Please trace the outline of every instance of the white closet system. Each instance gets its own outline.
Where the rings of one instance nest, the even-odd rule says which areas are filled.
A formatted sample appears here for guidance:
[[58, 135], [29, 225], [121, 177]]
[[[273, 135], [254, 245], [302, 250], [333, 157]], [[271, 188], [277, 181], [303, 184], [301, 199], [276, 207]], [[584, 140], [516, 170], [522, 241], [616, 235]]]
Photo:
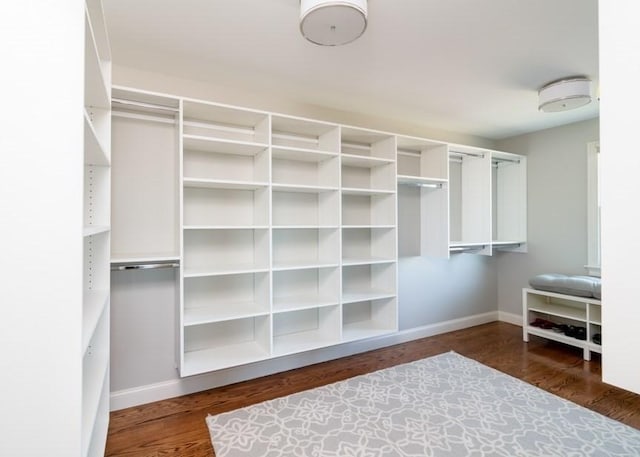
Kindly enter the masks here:
[[121, 87], [113, 87], [114, 196], [113, 263], [180, 263], [180, 294], [177, 360], [182, 377], [396, 332], [398, 323], [397, 282], [397, 184], [421, 186], [421, 243], [423, 255], [448, 257], [451, 249], [477, 249], [485, 255], [502, 246], [523, 250], [526, 242], [526, 163], [524, 157], [509, 154], [203, 101]]
[[102, 9], [101, 0], [87, 0], [85, 18], [84, 170], [83, 262], [82, 355], [83, 359], [82, 380], [82, 434], [81, 438], [82, 456], [104, 456], [109, 418], [109, 332], [110, 277], [109, 272], [110, 250], [110, 200], [111, 84], [111, 58]]

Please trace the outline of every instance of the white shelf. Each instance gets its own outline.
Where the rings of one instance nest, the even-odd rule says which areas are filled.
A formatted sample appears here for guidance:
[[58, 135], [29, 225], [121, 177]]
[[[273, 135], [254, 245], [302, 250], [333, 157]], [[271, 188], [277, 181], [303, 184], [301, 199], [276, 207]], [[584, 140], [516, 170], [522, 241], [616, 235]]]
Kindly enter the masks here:
[[183, 149], [188, 150], [222, 153], [227, 154], [253, 156], [268, 148], [268, 144], [253, 142], [228, 140], [197, 135], [183, 134]]
[[272, 148], [272, 158], [275, 159], [292, 160], [306, 162], [320, 162], [338, 157], [338, 152], [321, 151], [313, 149], [300, 148], [296, 147], [279, 146], [273, 145]]
[[87, 112], [85, 108], [84, 115], [84, 161], [86, 165], [108, 166], [110, 165], [110, 161], [105, 149], [102, 144]]
[[390, 292], [381, 290], [371, 289], [355, 292], [351, 292], [345, 291], [342, 295], [342, 303], [344, 304], [353, 303], [383, 299], [392, 298], [396, 295]]
[[345, 266], [377, 264], [392, 263], [397, 262], [395, 258], [368, 257], [367, 257], [361, 258], [343, 258], [342, 263]]
[[83, 236], [85, 237], [92, 236], [100, 234], [109, 232], [111, 227], [107, 226], [85, 226], [83, 230]]
[[326, 262], [292, 261], [283, 261], [281, 262], [274, 263], [273, 267], [273, 271], [283, 271], [305, 269], [330, 268], [339, 266], [339, 262]]
[[181, 371], [182, 376], [188, 376], [232, 367], [260, 361], [270, 358], [269, 351], [259, 344], [254, 341], [234, 344], [223, 345], [196, 351], [188, 351], [184, 353], [184, 365]]
[[231, 320], [263, 316], [267, 316], [269, 312], [265, 311], [265, 307], [254, 302], [227, 302], [224, 307], [220, 306], [214, 309], [206, 308], [187, 308], [184, 312], [184, 322], [185, 327], [226, 321]]
[[386, 327], [370, 321], [369, 321], [343, 325], [342, 341], [352, 341], [375, 337], [395, 332], [395, 329]]
[[394, 225], [384, 224], [365, 224], [363, 225], [342, 225], [343, 230], [344, 229], [394, 229], [395, 227]]
[[281, 297], [274, 297], [273, 302], [273, 312], [276, 313], [287, 312], [314, 308], [318, 308], [337, 305], [340, 301], [334, 297], [322, 296], [310, 294], [305, 295]]
[[312, 330], [303, 332], [295, 333], [274, 337], [274, 348], [273, 352], [276, 357], [308, 351], [332, 345], [339, 343], [339, 339], [334, 337], [329, 336], [320, 330]]
[[393, 164], [395, 161], [392, 159], [388, 159], [368, 156], [364, 156], [352, 154], [341, 154], [341, 161], [343, 166], [357, 167], [364, 168], [371, 168], [384, 165]]
[[421, 186], [442, 186], [448, 183], [447, 179], [429, 177], [425, 177], [406, 175], [397, 175], [397, 182], [400, 184], [414, 185]]
[[90, 341], [93, 336], [99, 321], [109, 302], [109, 290], [85, 290], [83, 293], [83, 327], [82, 350], [84, 355], [86, 351]]
[[586, 310], [583, 308], [575, 308], [564, 305], [558, 305], [551, 303], [535, 303], [528, 306], [529, 311], [536, 312], [559, 317], [566, 318], [582, 322], [586, 322]]
[[588, 348], [590, 351], [595, 352], [599, 354], [602, 354], [602, 349], [601, 345], [598, 345], [592, 342], [589, 342], [588, 344]]
[[253, 264], [246, 264], [240, 265], [205, 268], [204, 267], [198, 268], [184, 268], [184, 278], [191, 278], [211, 276], [232, 275], [238, 274], [253, 273], [268, 272], [269, 268], [264, 266]]
[[292, 184], [288, 184], [272, 183], [272, 190], [275, 192], [285, 192], [308, 193], [320, 193], [336, 191], [338, 190], [338, 187], [326, 186], [300, 185]]
[[151, 254], [147, 253], [136, 255], [136, 253], [122, 254], [116, 253], [112, 253], [110, 263], [113, 264], [140, 263], [151, 263], [174, 262], [179, 262], [180, 258], [179, 254], [169, 253], [163, 253]]
[[275, 224], [271, 226], [275, 230], [280, 230], [293, 229], [297, 230], [312, 229], [336, 229], [340, 227], [337, 225], [277, 225]]
[[270, 227], [266, 225], [184, 225], [183, 229], [187, 231], [202, 230], [259, 230], [263, 229], [265, 230]]
[[238, 190], [255, 190], [268, 187], [268, 183], [264, 182], [251, 182], [215, 179], [209, 179], [191, 178], [185, 177], [183, 180], [184, 187], [195, 188], [221, 189]]
[[358, 188], [342, 187], [342, 193], [348, 195], [361, 195], [365, 196], [380, 195], [390, 195], [395, 194], [395, 190], [376, 189], [362, 188]]
[[584, 348], [590, 345], [586, 340], [581, 340], [571, 337], [567, 336], [562, 333], [554, 332], [553, 330], [543, 329], [535, 327], [528, 325], [525, 330], [530, 334], [542, 337], [551, 340], [563, 343], [568, 344], [575, 347]]

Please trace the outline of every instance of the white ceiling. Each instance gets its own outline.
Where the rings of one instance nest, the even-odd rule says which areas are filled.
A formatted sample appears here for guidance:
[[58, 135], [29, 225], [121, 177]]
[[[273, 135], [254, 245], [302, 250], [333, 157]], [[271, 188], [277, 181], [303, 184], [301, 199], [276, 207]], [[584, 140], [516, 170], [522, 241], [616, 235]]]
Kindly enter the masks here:
[[115, 64], [189, 79], [236, 85], [298, 101], [340, 110], [356, 112], [494, 139], [498, 139], [591, 118], [598, 116], [598, 101], [567, 113], [541, 113], [537, 111], [537, 89], [545, 83], [568, 76], [586, 75], [598, 86], [598, 35], [597, 0], [369, 0], [369, 23], [364, 35], [351, 44], [339, 47], [321, 47], [307, 42], [299, 33], [299, 0], [103, 0]]

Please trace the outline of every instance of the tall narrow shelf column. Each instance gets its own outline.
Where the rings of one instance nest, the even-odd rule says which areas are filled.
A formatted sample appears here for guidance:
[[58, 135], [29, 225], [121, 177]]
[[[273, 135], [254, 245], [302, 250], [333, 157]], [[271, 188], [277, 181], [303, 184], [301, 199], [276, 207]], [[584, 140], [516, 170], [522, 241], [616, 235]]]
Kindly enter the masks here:
[[340, 343], [339, 271], [340, 263], [339, 203], [339, 130], [338, 125], [281, 115], [273, 115], [271, 137], [272, 167], [272, 260], [273, 282], [273, 356], [280, 356]]
[[111, 59], [101, 2], [97, 0], [87, 0], [85, 19], [85, 74], [84, 113], [84, 208], [82, 342], [82, 423], [81, 442], [82, 456], [98, 456], [104, 454], [109, 418], [109, 354], [110, 286], [109, 269], [110, 247], [110, 191], [111, 91]]
[[470, 250], [483, 255], [491, 255], [491, 220], [491, 157], [490, 152], [482, 149], [459, 145], [449, 145], [450, 170], [449, 177], [450, 225], [450, 251], [455, 252], [459, 250]]
[[182, 100], [181, 137], [181, 242], [180, 371], [183, 376], [221, 369], [265, 359], [271, 354], [270, 277], [270, 160], [269, 149], [270, 119], [267, 113], [190, 100]]
[[527, 164], [525, 156], [503, 152], [491, 151], [492, 171], [492, 245], [493, 249], [517, 252], [527, 252], [526, 242], [527, 238]]
[[448, 162], [449, 154], [448, 144], [412, 137], [398, 136], [397, 141], [397, 179], [398, 185], [415, 187], [419, 188], [420, 210], [420, 254], [434, 257], [449, 258], [449, 166]]
[[341, 132], [342, 251], [342, 341], [351, 341], [397, 331], [397, 256], [396, 161], [396, 139], [394, 135], [361, 129], [342, 127]]

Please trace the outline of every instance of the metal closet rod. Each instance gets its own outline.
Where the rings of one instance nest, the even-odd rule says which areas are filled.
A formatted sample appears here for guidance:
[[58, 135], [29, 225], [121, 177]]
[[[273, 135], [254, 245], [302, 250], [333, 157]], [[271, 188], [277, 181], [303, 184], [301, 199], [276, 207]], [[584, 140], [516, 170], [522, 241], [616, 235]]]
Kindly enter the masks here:
[[441, 183], [428, 183], [408, 182], [400, 182], [399, 184], [415, 187], [428, 188], [439, 189], [443, 188], [443, 184]]
[[138, 264], [129, 263], [125, 264], [117, 264], [111, 265], [111, 271], [142, 270], [161, 269], [170, 268], [177, 268], [180, 266], [178, 262], [170, 261], [168, 262], [142, 263]]
[[484, 249], [488, 245], [479, 245], [477, 246], [461, 246], [451, 247], [450, 246], [449, 251], [453, 253], [460, 253], [470, 251], [475, 251]]
[[519, 164], [521, 160], [517, 159], [511, 159], [505, 158], [493, 157], [492, 160], [494, 162], [507, 162]]
[[450, 149], [449, 154], [461, 155], [474, 157], [483, 158], [484, 158], [485, 155], [481, 153], [476, 153], [464, 152], [452, 150], [451, 151]]

